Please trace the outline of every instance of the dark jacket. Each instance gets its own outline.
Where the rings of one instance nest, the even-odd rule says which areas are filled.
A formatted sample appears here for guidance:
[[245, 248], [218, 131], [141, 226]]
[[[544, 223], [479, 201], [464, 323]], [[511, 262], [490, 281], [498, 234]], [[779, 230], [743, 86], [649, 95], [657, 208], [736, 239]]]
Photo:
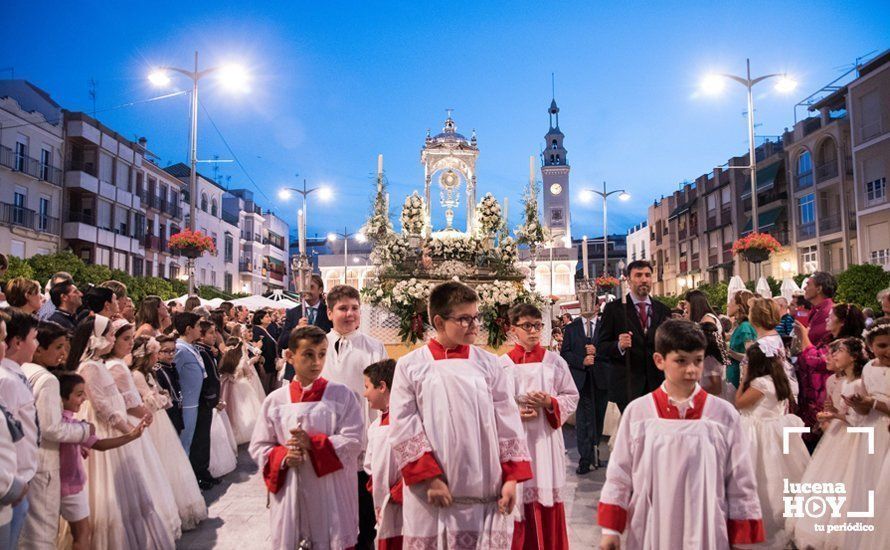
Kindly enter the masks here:
[[253, 326], [253, 342], [262, 338], [261, 349], [261, 353], [263, 357], [263, 367], [266, 373], [272, 374], [277, 373], [276, 365], [276, 361], [279, 355], [279, 348], [276, 342], [266, 330], [258, 326]]
[[58, 309], [57, 308], [47, 320], [58, 324], [70, 332], [73, 332], [76, 327], [78, 321], [77, 316]]
[[[279, 349], [287, 349], [288, 341], [291, 332], [297, 325], [302, 315], [302, 304], [292, 308], [287, 311], [284, 325], [281, 330], [280, 336], [277, 338]], [[331, 331], [333, 326], [328, 316], [327, 307], [323, 299], [321, 300], [317, 312], [315, 321], [313, 325], [319, 327], [327, 333]]]
[[595, 388], [603, 390], [608, 389], [609, 369], [609, 363], [605, 356], [597, 352], [594, 365], [586, 367], [583, 363], [586, 352], [585, 345], [590, 344], [595, 344], [600, 328], [599, 320], [595, 323], [593, 338], [587, 338], [582, 318], [578, 317], [563, 329], [563, 343], [559, 352], [569, 365], [571, 374], [578, 390], [582, 391], [588, 376], [591, 372], [594, 379]]
[[210, 347], [196, 342], [195, 346], [201, 354], [207, 376], [204, 379], [201, 390], [200, 399], [200, 405], [210, 408], [216, 407], [220, 399], [220, 380], [217, 368], [217, 361]]
[[159, 386], [167, 392], [170, 396], [172, 406], [166, 410], [175, 429], [180, 433], [184, 428], [184, 424], [182, 416], [182, 394], [178, 372], [173, 364], [168, 364], [159, 362], [158, 367], [155, 371], [155, 378]]
[[[664, 379], [664, 375], [655, 365], [653, 357], [656, 331], [660, 324], [671, 317], [670, 309], [665, 305], [651, 298], [650, 327], [644, 331], [636, 308], [628, 294], [625, 304], [617, 300], [607, 303], [600, 317], [596, 347], [598, 357], [601, 353], [610, 363], [609, 400], [615, 402], [622, 411], [629, 402], [658, 388]], [[632, 332], [632, 346], [626, 353], [627, 357], [618, 350], [618, 334]]]

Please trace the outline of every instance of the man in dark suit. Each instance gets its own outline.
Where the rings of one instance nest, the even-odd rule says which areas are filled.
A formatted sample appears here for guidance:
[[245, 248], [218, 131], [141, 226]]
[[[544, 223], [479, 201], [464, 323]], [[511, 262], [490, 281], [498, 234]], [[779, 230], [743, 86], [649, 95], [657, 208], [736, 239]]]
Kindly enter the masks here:
[[303, 294], [303, 304], [287, 310], [285, 321], [278, 340], [279, 349], [287, 349], [289, 337], [292, 330], [298, 326], [307, 325], [317, 326], [326, 332], [330, 332], [333, 326], [328, 317], [327, 308], [323, 298], [324, 284], [320, 275], [312, 274], [308, 288]]
[[594, 301], [593, 311], [585, 312], [565, 327], [563, 333], [563, 341], [560, 353], [569, 365], [571, 374], [579, 393], [579, 402], [576, 410], [575, 429], [580, 459], [576, 473], [582, 475], [590, 472], [591, 464], [599, 468], [598, 446], [603, 426], [603, 421], [608, 401], [607, 395], [608, 381], [608, 363], [596, 353], [595, 342], [599, 328], [596, 315], [599, 305]]
[[652, 287], [653, 271], [651, 263], [643, 259], [629, 263], [625, 272], [629, 287], [626, 304], [616, 300], [606, 305], [601, 316], [596, 345], [597, 351], [608, 359], [611, 366], [609, 385], [609, 400], [615, 402], [622, 413], [629, 402], [658, 388], [664, 380], [664, 375], [655, 365], [653, 357], [656, 330], [662, 322], [671, 318], [670, 308], [652, 298], [649, 294]]

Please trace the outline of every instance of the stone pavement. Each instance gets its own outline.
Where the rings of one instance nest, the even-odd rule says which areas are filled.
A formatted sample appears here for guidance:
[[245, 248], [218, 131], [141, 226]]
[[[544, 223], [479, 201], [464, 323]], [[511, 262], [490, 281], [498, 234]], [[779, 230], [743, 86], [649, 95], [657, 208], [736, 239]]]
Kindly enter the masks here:
[[[245, 445], [239, 448], [238, 465], [236, 471], [228, 475], [220, 485], [205, 493], [209, 509], [209, 517], [194, 530], [185, 533], [177, 545], [180, 550], [204, 550], [208, 549], [243, 550], [268, 548], [270, 543], [270, 532], [265, 489], [256, 465], [250, 460]], [[599, 539], [599, 530], [595, 525], [596, 503], [605, 478], [605, 469], [595, 470], [584, 476], [577, 476], [574, 471], [578, 457], [574, 443], [574, 434], [570, 426], [566, 426], [566, 442], [569, 449], [567, 464], [567, 488], [570, 494], [574, 489], [574, 498], [566, 501], [566, 512], [571, 548], [594, 548]]]

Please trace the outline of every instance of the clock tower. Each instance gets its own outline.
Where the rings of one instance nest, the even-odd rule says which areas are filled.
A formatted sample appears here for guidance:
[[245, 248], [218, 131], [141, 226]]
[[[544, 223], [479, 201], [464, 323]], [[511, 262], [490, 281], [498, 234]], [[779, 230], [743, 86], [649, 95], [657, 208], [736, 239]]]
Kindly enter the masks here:
[[549, 230], [557, 246], [571, 247], [569, 174], [570, 167], [567, 161], [567, 153], [563, 143], [564, 136], [560, 129], [558, 119], [559, 109], [553, 98], [549, 109], [550, 127], [545, 139], [545, 148], [542, 154], [543, 208], [544, 224]]

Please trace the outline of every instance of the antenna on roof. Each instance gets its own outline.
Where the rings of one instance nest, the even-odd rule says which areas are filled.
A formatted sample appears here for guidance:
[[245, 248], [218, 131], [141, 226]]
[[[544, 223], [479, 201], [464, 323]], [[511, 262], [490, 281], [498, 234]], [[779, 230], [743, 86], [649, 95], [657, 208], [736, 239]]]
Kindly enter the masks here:
[[221, 184], [220, 170], [218, 162], [219, 158], [218, 154], [213, 156], [214, 165], [213, 163], [213, 178], [217, 184]]
[[92, 103], [92, 115], [95, 119], [97, 110], [96, 109], [97, 87], [97, 83], [95, 79], [91, 77], [89, 81], [89, 89], [88, 93]]
[[555, 99], [555, 73], [551, 71], [551, 79], [552, 95], [552, 99], [556, 100]]

